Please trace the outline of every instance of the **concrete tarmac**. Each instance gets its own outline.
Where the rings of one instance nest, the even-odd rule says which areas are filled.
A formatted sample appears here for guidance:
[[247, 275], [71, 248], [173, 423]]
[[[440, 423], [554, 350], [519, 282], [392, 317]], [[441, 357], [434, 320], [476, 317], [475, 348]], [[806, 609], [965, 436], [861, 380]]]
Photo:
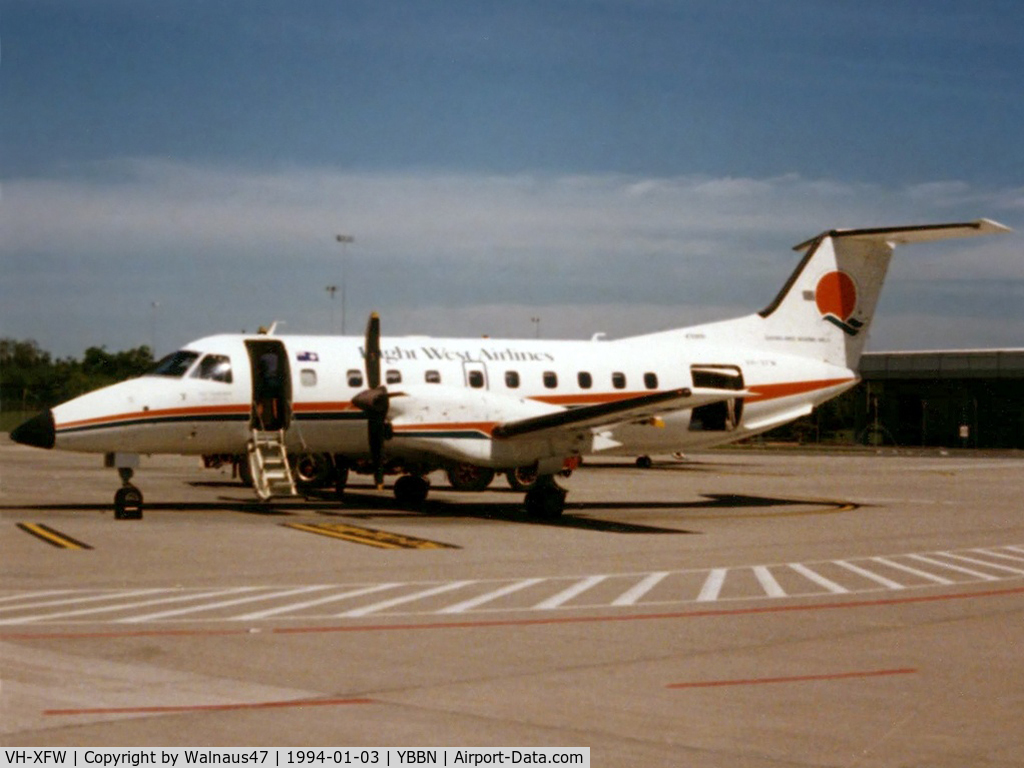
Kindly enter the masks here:
[[96, 457], [38, 451], [2, 441], [0, 453], [0, 743], [7, 746], [590, 746], [594, 766], [919, 766], [956, 768], [1024, 765], [1024, 663], [1024, 457], [877, 453], [810, 455], [757, 451], [708, 452], [641, 470], [626, 462], [591, 462], [563, 483], [570, 490], [565, 517], [554, 523], [532, 522], [501, 478], [485, 493], [456, 493], [438, 475], [424, 510], [409, 512], [356, 477], [342, 503], [326, 494], [261, 504], [226, 472], [200, 469], [193, 458], [145, 458], [135, 480], [146, 496], [144, 520], [116, 521], [110, 508], [119, 480]]

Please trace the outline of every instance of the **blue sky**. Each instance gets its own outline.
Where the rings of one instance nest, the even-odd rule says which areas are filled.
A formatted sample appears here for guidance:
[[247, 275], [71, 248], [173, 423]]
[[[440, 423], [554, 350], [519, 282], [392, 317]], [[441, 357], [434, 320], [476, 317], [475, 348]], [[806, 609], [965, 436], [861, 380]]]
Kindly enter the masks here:
[[[0, 335], [34, 339], [57, 355], [76, 355], [93, 343], [115, 349], [153, 343], [162, 353], [194, 337], [282, 320], [285, 333], [338, 331], [341, 314], [324, 287], [345, 282], [347, 330], [357, 332], [370, 309], [381, 310], [386, 333], [532, 335], [537, 316], [544, 336], [624, 335], [747, 313], [767, 304], [796, 262], [790, 246], [827, 228], [990, 218], [1024, 229], [1024, 56], [1020, 44], [1024, 7], [1016, 2], [906, 2], [582, 0], [428, 2], [216, 0], [0, 0]], [[898, 251], [868, 348], [1024, 346], [1024, 264], [1021, 234]], [[333, 236], [340, 231], [356, 238], [343, 252]]]

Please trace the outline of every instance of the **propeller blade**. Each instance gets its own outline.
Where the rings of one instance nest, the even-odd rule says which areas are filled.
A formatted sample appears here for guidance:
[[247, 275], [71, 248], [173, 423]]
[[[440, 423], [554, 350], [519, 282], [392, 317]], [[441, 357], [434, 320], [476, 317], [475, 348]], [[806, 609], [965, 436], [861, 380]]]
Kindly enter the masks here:
[[354, 405], [367, 414], [368, 441], [374, 472], [374, 480], [378, 489], [383, 488], [384, 470], [383, 446], [389, 431], [387, 420], [390, 398], [387, 388], [381, 385], [380, 320], [378, 313], [372, 312], [367, 323], [364, 346], [366, 373], [368, 388], [355, 396], [352, 401]]
[[384, 480], [383, 445], [385, 437], [386, 423], [383, 416], [371, 415], [368, 424], [368, 434], [370, 451], [373, 463], [375, 484], [378, 490], [382, 489]]
[[380, 362], [381, 358], [380, 349], [380, 318], [376, 312], [372, 312], [368, 321], [365, 338], [365, 362], [368, 386], [371, 390], [380, 386], [381, 378]]

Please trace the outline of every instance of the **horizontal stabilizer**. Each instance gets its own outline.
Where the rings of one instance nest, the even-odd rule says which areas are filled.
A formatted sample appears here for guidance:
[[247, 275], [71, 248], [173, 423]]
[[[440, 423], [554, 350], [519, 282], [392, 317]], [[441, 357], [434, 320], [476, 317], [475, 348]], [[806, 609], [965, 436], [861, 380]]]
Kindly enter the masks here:
[[875, 241], [896, 244], [909, 244], [936, 241], [946, 239], [1007, 233], [1013, 230], [992, 220], [983, 218], [971, 222], [916, 225], [912, 226], [857, 229], [835, 229], [794, 246], [793, 250], [800, 252], [805, 251], [823, 237], [842, 238], [849, 238], [866, 241]]
[[745, 392], [704, 388], [680, 388], [611, 402], [563, 410], [498, 425], [492, 429], [493, 438], [506, 439], [550, 430], [581, 429], [598, 428], [651, 417], [672, 411], [695, 407], [732, 398], [743, 397]]

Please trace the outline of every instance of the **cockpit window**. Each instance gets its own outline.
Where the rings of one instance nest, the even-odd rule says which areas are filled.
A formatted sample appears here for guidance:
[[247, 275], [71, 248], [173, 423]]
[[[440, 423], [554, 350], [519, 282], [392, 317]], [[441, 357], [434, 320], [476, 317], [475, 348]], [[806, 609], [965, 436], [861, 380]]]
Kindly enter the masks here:
[[209, 354], [204, 357], [191, 377], [226, 383], [232, 383], [232, 372], [230, 358], [221, 355]]
[[177, 378], [182, 377], [199, 357], [199, 353], [183, 350], [173, 353], [163, 358], [149, 371], [149, 375], [163, 376]]

